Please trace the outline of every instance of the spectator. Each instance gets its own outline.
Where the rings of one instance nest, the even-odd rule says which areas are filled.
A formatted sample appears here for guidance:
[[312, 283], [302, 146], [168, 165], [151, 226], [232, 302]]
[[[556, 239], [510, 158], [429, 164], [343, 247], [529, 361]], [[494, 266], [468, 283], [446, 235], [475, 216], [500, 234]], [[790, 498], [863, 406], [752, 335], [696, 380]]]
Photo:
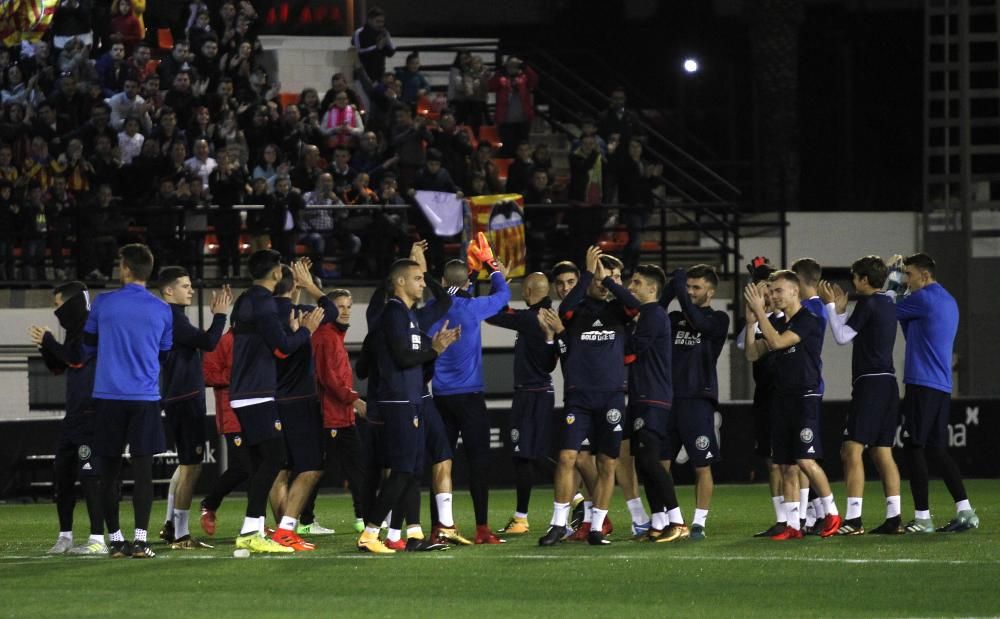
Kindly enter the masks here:
[[126, 52], [131, 53], [144, 36], [144, 31], [141, 23], [134, 13], [131, 0], [114, 0], [112, 6], [112, 13], [110, 25], [110, 31], [112, 35], [117, 34], [121, 37]]
[[21, 231], [22, 267], [22, 278], [29, 281], [46, 281], [45, 265], [45, 248], [48, 227], [43, 199], [43, 190], [39, 182], [31, 182], [28, 187], [22, 211], [19, 215], [23, 227]]
[[396, 52], [391, 37], [385, 26], [385, 13], [380, 7], [373, 7], [368, 10], [366, 24], [355, 31], [352, 40], [352, 45], [356, 50], [363, 70], [372, 83], [377, 82], [385, 72], [386, 66], [386, 58], [393, 56]]
[[649, 219], [653, 203], [653, 191], [655, 180], [662, 175], [662, 165], [643, 161], [643, 144], [638, 138], [631, 138], [625, 153], [616, 158], [619, 196], [619, 201], [630, 208], [621, 214], [628, 231], [629, 241], [624, 251], [623, 260], [626, 271], [632, 271], [638, 265], [641, 252], [641, 235]]
[[43, 192], [48, 190], [52, 177], [64, 172], [65, 164], [50, 156], [48, 144], [41, 136], [35, 136], [31, 138], [29, 156], [24, 160], [22, 176], [26, 177], [24, 182], [37, 182]]
[[216, 168], [211, 172], [209, 189], [215, 204], [219, 207], [212, 218], [212, 225], [215, 231], [219, 246], [219, 276], [225, 278], [231, 272], [234, 277], [240, 277], [239, 242], [241, 221], [239, 212], [233, 209], [234, 205], [242, 203], [246, 188], [246, 176], [238, 161], [232, 158], [227, 150], [223, 150], [217, 153], [218, 161]]
[[334, 218], [331, 209], [315, 209], [309, 207], [316, 206], [329, 206], [343, 204], [335, 193], [332, 176], [326, 172], [319, 174], [313, 191], [306, 192], [303, 197], [304, 207], [299, 216], [299, 225], [301, 233], [298, 240], [308, 248], [314, 266], [317, 270], [322, 269], [322, 259], [325, 254], [328, 241], [332, 235], [334, 227]]
[[627, 145], [632, 137], [638, 137], [643, 135], [639, 117], [634, 111], [626, 109], [626, 95], [623, 88], [617, 87], [611, 91], [609, 108], [599, 117], [598, 132], [607, 142], [611, 142], [613, 136], [617, 136], [617, 142]]
[[165, 176], [174, 179], [176, 183], [182, 178], [186, 178], [189, 173], [187, 165], [188, 153], [185, 141], [178, 140], [171, 143], [170, 149], [168, 155], [168, 162], [165, 171]]
[[551, 154], [547, 142], [540, 142], [535, 148], [532, 158], [536, 170], [540, 169], [546, 171], [551, 186], [553, 180], [552, 173], [553, 166]]
[[460, 122], [471, 127], [478, 139], [480, 126], [491, 123], [488, 110], [488, 96], [491, 73], [486, 67], [481, 57], [473, 55], [470, 60], [469, 68], [463, 75], [463, 82], [465, 94], [465, 100], [464, 111]]
[[378, 194], [369, 187], [370, 179], [368, 173], [360, 172], [355, 175], [353, 180], [344, 190], [341, 195], [342, 201], [347, 205], [362, 205], [377, 204], [379, 200]]
[[503, 184], [499, 178], [499, 171], [493, 159], [493, 148], [491, 143], [487, 141], [480, 141], [476, 148], [474, 156], [470, 163], [470, 171], [473, 175], [477, 173], [481, 174], [485, 178], [486, 192], [495, 194], [503, 192]]
[[392, 167], [398, 161], [395, 157], [386, 159], [381, 149], [378, 134], [372, 131], [368, 131], [361, 135], [358, 148], [351, 154], [350, 166], [357, 171], [366, 173], [374, 184], [379, 182], [386, 169]]
[[206, 10], [200, 12], [196, 15], [194, 24], [189, 27], [187, 31], [187, 39], [190, 44], [192, 49], [199, 50], [204, 41], [211, 37], [216, 36], [211, 26], [211, 14]]
[[318, 147], [311, 145], [307, 145], [303, 147], [302, 156], [298, 165], [291, 171], [291, 179], [293, 187], [301, 191], [309, 192], [311, 188], [315, 189], [318, 185], [320, 178], [327, 170], [321, 159]]
[[171, 107], [163, 107], [160, 114], [158, 124], [151, 133], [150, 137], [159, 141], [163, 149], [173, 151], [175, 143], [182, 143], [186, 148], [187, 140], [186, 132], [178, 128], [178, 122], [176, 113]]
[[150, 45], [144, 42], [140, 42], [136, 47], [134, 52], [127, 62], [132, 73], [142, 82], [151, 76], [156, 74], [158, 63], [152, 59], [152, 51]]
[[326, 112], [320, 124], [320, 130], [327, 138], [326, 144], [328, 149], [335, 149], [339, 147], [347, 147], [353, 145], [364, 132], [364, 127], [361, 114], [354, 106], [349, 104], [349, 99], [346, 91], [335, 95], [333, 104]]
[[216, 92], [222, 77], [219, 55], [219, 43], [216, 35], [212, 34], [203, 39], [200, 46], [196, 48], [198, 52], [193, 62], [194, 68], [198, 75], [199, 82], [207, 82], [206, 92]]
[[156, 194], [158, 179], [162, 176], [168, 160], [161, 153], [159, 144], [155, 139], [147, 138], [143, 143], [139, 156], [134, 158], [131, 163], [123, 166], [122, 175], [126, 180], [121, 187], [121, 194], [125, 204], [129, 207], [140, 205]]
[[17, 278], [14, 259], [14, 244], [23, 238], [23, 226], [20, 203], [15, 199], [13, 182], [5, 179], [0, 179], [0, 280], [8, 280]]
[[419, 99], [429, 91], [430, 85], [427, 79], [420, 71], [421, 64], [418, 52], [414, 51], [407, 55], [404, 67], [400, 67], [395, 70], [395, 76], [397, 81], [401, 83], [402, 87], [402, 100], [411, 105], [415, 105]]
[[145, 141], [145, 136], [139, 132], [140, 126], [140, 122], [138, 118], [134, 116], [130, 116], [125, 121], [123, 130], [118, 135], [118, 144], [121, 160], [124, 165], [129, 165], [142, 151], [143, 144]]
[[229, 151], [242, 167], [246, 167], [249, 159], [249, 149], [243, 132], [239, 127], [235, 111], [225, 109], [220, 116], [219, 123], [214, 142], [216, 152], [224, 149]]
[[599, 135], [596, 121], [592, 117], [586, 116], [580, 119], [580, 136], [571, 143], [571, 151], [579, 148], [582, 136], [588, 135], [594, 137], [599, 149], [605, 157], [608, 153], [606, 140]]
[[204, 139], [199, 139], [195, 141], [193, 151], [194, 155], [185, 162], [188, 171], [196, 175], [201, 179], [203, 189], [209, 190], [209, 178], [219, 165], [215, 158], [209, 156], [209, 147], [208, 142]]
[[30, 119], [26, 119], [25, 106], [17, 103], [11, 103], [3, 107], [7, 119], [0, 118], [0, 137], [11, 150], [12, 160], [19, 167], [23, 162], [30, 148]]
[[83, 155], [84, 151], [82, 141], [78, 138], [69, 139], [66, 151], [67, 166], [65, 172], [69, 191], [79, 200], [90, 193], [91, 183], [94, 173], [94, 168]]
[[193, 143], [199, 140], [204, 140], [214, 146], [216, 134], [216, 125], [211, 122], [211, 114], [208, 108], [204, 106], [200, 106], [194, 109], [193, 121], [187, 132], [188, 138]]
[[189, 71], [193, 69], [193, 56], [190, 52], [188, 41], [184, 40], [179, 40], [174, 42], [174, 46], [170, 54], [161, 60], [157, 67], [157, 73], [160, 78], [160, 84], [167, 85], [173, 84], [175, 76], [181, 71]]
[[255, 166], [259, 164], [264, 148], [268, 145], [274, 145], [276, 149], [276, 155], [280, 160], [281, 150], [275, 143], [281, 139], [275, 123], [271, 119], [276, 120], [280, 118], [277, 111], [277, 106], [270, 107], [274, 104], [255, 104], [248, 127], [245, 122], [241, 122], [241, 126], [245, 126], [244, 134], [251, 157], [250, 164]]
[[235, 52], [223, 56], [222, 60], [224, 77], [231, 79], [237, 86], [238, 90], [247, 88], [249, 86], [251, 73], [253, 68], [253, 62], [252, 55], [253, 49], [252, 44], [248, 41], [243, 41], [239, 46]]
[[333, 103], [336, 95], [343, 92], [347, 94], [349, 104], [360, 110], [362, 108], [360, 99], [355, 91], [349, 87], [348, 83], [343, 73], [338, 72], [332, 75], [331, 80], [331, 87], [325, 94], [321, 103], [320, 108], [327, 111]]
[[506, 193], [514, 193], [523, 194], [531, 184], [534, 171], [533, 150], [529, 142], [521, 142], [517, 147], [514, 161], [509, 165], [505, 189]]
[[19, 180], [20, 174], [19, 170], [13, 163], [13, 151], [10, 145], [5, 143], [0, 143], [0, 181], [9, 183], [13, 186]]
[[300, 215], [303, 211], [304, 203], [300, 194], [292, 190], [292, 184], [288, 174], [280, 174], [276, 179], [272, 206], [265, 216], [272, 247], [283, 255], [286, 261], [290, 261], [296, 254], [295, 247], [298, 235]]
[[[304, 152], [308, 144], [308, 132], [301, 120], [301, 115], [297, 106], [291, 105], [286, 107], [282, 115], [280, 129], [280, 145], [283, 156], [292, 165], [297, 166], [300, 162], [300, 152]], [[306, 186], [312, 187], [314, 184]]]
[[[108, 98], [123, 90], [125, 78], [131, 73], [125, 59], [126, 49], [124, 44], [118, 36], [113, 41], [109, 51], [98, 60], [96, 67], [103, 96]], [[125, 3], [129, 0], [120, 0]]]
[[542, 204], [553, 204], [552, 192], [547, 172], [542, 169], [534, 169], [532, 175], [530, 184], [523, 193], [524, 201], [525, 205]]
[[117, 133], [110, 125], [110, 119], [111, 111], [109, 105], [102, 99], [91, 103], [89, 110], [89, 121], [84, 125], [71, 132], [69, 138], [77, 137], [83, 141], [85, 152], [94, 153], [98, 137], [102, 135], [108, 137], [112, 144], [117, 144]]
[[214, 92], [207, 97], [208, 101], [208, 109], [212, 118], [219, 122], [219, 116], [225, 112], [230, 111], [235, 113], [241, 106], [235, 97], [235, 87], [233, 81], [230, 77], [225, 76], [220, 78], [217, 86]]
[[263, 178], [269, 190], [273, 192], [276, 179], [280, 173], [287, 173], [287, 164], [279, 164], [279, 150], [276, 144], [268, 144], [263, 150], [260, 160], [253, 170], [252, 177], [255, 181]]
[[102, 132], [96, 137], [94, 152], [90, 160], [93, 171], [93, 182], [98, 185], [106, 184], [112, 187], [113, 191], [117, 193], [120, 188], [119, 184], [121, 163], [112, 145], [117, 143], [117, 135], [114, 142], [108, 134]]
[[470, 197], [476, 197], [486, 195], [489, 193], [487, 186], [486, 177], [482, 171], [474, 171], [469, 177], [467, 190], [467, 195]]
[[176, 184], [173, 178], [163, 176], [158, 183], [158, 190], [149, 204], [149, 213], [144, 213], [143, 218], [146, 228], [146, 242], [153, 253], [155, 262], [153, 274], [158, 273], [160, 267], [165, 264], [175, 264], [180, 261], [181, 251], [179, 232], [182, 223], [183, 207], [176, 193]]
[[602, 207], [603, 199], [603, 179], [605, 162], [597, 146], [594, 136], [584, 136], [578, 149], [572, 152], [570, 159], [570, 173], [569, 200], [574, 206], [570, 214], [570, 221], [566, 222], [579, 233], [574, 235], [575, 247], [571, 260], [583, 260], [588, 247], [595, 242], [602, 229], [604, 220]]
[[33, 121], [31, 130], [33, 135], [41, 137], [49, 144], [52, 154], [58, 156], [63, 150], [62, 136], [65, 136], [68, 131], [67, 123], [59, 119], [53, 106], [47, 101], [43, 101], [36, 107], [37, 113]]
[[324, 111], [320, 107], [321, 102], [317, 90], [311, 87], [307, 87], [301, 91], [298, 101], [298, 106], [303, 117], [307, 117], [311, 113], [315, 113], [322, 118]]
[[368, 112], [367, 119], [369, 127], [383, 133], [389, 133], [395, 121], [395, 107], [400, 104], [399, 99], [401, 95], [401, 86], [395, 78], [395, 74], [390, 72], [383, 75], [382, 79], [369, 93], [370, 101], [366, 108]]
[[536, 205], [551, 205], [553, 201], [547, 172], [542, 169], [534, 169], [530, 184], [523, 193], [525, 207], [526, 257], [529, 272], [544, 271], [546, 250], [551, 246], [557, 253], [560, 246], [566, 246], [562, 239], [557, 239], [554, 235], [559, 216], [558, 212], [552, 209], [537, 208]]
[[489, 90], [496, 92], [496, 119], [501, 139], [501, 152], [506, 156], [511, 156], [517, 144], [528, 140], [530, 135], [530, 125], [534, 117], [534, 109], [533, 92], [538, 82], [537, 74], [518, 58], [512, 56], [507, 59], [503, 72], [496, 73], [489, 79]]
[[160, 89], [160, 78], [155, 72], [145, 78], [140, 87], [140, 94], [146, 102], [147, 106], [147, 111], [152, 119], [156, 119], [160, 117], [165, 106], [165, 101], [164, 94]]
[[4, 105], [11, 104], [18, 104], [34, 106], [43, 99], [43, 95], [37, 86], [38, 76], [33, 76], [26, 81], [22, 68], [15, 64], [7, 68], [6, 79], [3, 89], [0, 93], [0, 99]]
[[392, 144], [395, 154], [398, 158], [400, 190], [405, 191], [411, 188], [413, 180], [425, 163], [424, 144], [433, 138], [425, 126], [422, 117], [414, 120], [412, 110], [404, 105], [399, 105], [395, 112], [396, 123], [392, 130]]
[[142, 129], [148, 134], [152, 129], [152, 122], [147, 110], [146, 102], [139, 94], [139, 84], [135, 75], [130, 74], [124, 81], [123, 90], [106, 100], [111, 110], [110, 125], [113, 129], [120, 131], [124, 128], [126, 118], [134, 118], [139, 121]]
[[441, 153], [435, 149], [429, 149], [426, 154], [426, 161], [425, 166], [415, 178], [410, 192], [420, 190], [453, 193], [460, 199], [465, 195], [452, 178], [448, 171], [442, 167], [442, 160]]
[[50, 27], [54, 47], [62, 52], [68, 44], [75, 41], [89, 48], [93, 42], [91, 22], [91, 0], [61, 0], [53, 18]]
[[463, 187], [467, 186], [469, 171], [469, 159], [473, 152], [473, 148], [469, 133], [463, 128], [458, 126], [453, 112], [446, 109], [441, 112], [438, 122], [438, 128], [433, 133], [433, 147], [441, 153], [443, 167], [449, 171], [456, 184]]
[[58, 90], [49, 98], [49, 102], [53, 107], [60, 119], [71, 129], [75, 129], [87, 122], [89, 109], [85, 95], [78, 88], [77, 78], [73, 75], [65, 75], [59, 81]]
[[450, 107], [455, 111], [455, 115], [459, 122], [464, 122], [466, 111], [465, 105], [467, 97], [465, 89], [464, 77], [471, 65], [471, 55], [468, 51], [462, 50], [457, 53], [449, 70], [449, 74], [447, 92], [447, 100]]
[[383, 208], [376, 211], [367, 241], [370, 273], [386, 273], [397, 255], [407, 255], [411, 246], [407, 228], [406, 203], [399, 194], [396, 178], [392, 173], [384, 175], [379, 185], [379, 201]]
[[[200, 105], [201, 99], [205, 86], [204, 81], [192, 86], [191, 73], [187, 71], [180, 71], [175, 76], [171, 88], [167, 93], [164, 100], [164, 104], [174, 110], [177, 115], [177, 121], [180, 127], [189, 127], [192, 122], [195, 108]], [[194, 139], [190, 134], [188, 139]]]
[[87, 274], [86, 278], [90, 280], [108, 280], [113, 274], [113, 270], [117, 255], [117, 249], [127, 229], [126, 223], [119, 204], [113, 195], [112, 187], [106, 183], [98, 187], [94, 201], [87, 209], [82, 218], [81, 234], [88, 240], [80, 245], [82, 251], [80, 272]]
[[247, 211], [246, 225], [250, 240], [250, 250], [251, 254], [261, 249], [268, 249], [271, 245], [267, 217], [273, 210], [274, 198], [269, 190], [267, 178], [262, 177], [254, 177], [252, 183], [252, 193], [247, 199], [247, 204], [260, 205], [261, 209]]
[[252, 68], [247, 82], [237, 82], [237, 97], [239, 101], [246, 104], [274, 106], [276, 114], [278, 99], [280, 92], [280, 82], [272, 85], [269, 81], [267, 72], [264, 67], [257, 65]]
[[52, 92], [58, 75], [52, 52], [52, 47], [47, 40], [39, 40], [31, 45], [32, 52], [28, 57], [22, 52], [21, 63], [26, 76], [36, 77], [39, 90], [43, 96]]
[[58, 60], [59, 74], [63, 76], [70, 75], [80, 82], [93, 83], [98, 81], [98, 76], [95, 68], [90, 58], [91, 47], [79, 39], [71, 39], [59, 55]]
[[334, 164], [329, 168], [334, 181], [334, 190], [338, 195], [342, 195], [350, 186], [357, 175], [357, 171], [350, 167], [350, 151], [344, 146], [338, 148], [334, 152]]

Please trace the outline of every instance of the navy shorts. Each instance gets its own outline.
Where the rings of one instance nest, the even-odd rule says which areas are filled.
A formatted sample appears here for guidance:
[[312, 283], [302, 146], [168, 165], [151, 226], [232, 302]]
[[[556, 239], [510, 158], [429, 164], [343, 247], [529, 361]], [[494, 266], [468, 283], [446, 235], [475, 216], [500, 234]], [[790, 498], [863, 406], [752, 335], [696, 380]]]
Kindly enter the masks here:
[[617, 458], [620, 453], [621, 442], [624, 429], [622, 424], [626, 422], [625, 411], [625, 394], [621, 392], [586, 392], [576, 391], [569, 394], [566, 399], [562, 429], [561, 449], [578, 451], [585, 439], [589, 438], [593, 450], [612, 458]]
[[183, 400], [164, 403], [165, 421], [167, 433], [176, 449], [179, 463], [185, 465], [193, 465], [202, 463], [206, 443], [205, 422], [206, 414], [205, 403], [202, 397], [196, 397]]
[[667, 438], [671, 414], [671, 409], [660, 406], [654, 406], [643, 401], [629, 402], [628, 413], [633, 432], [645, 429], [653, 433], [662, 440]]
[[296, 473], [324, 470], [324, 441], [326, 433], [323, 427], [322, 414], [317, 400], [310, 397], [298, 399], [277, 401], [277, 408], [285, 443], [287, 458], [286, 468]]
[[822, 400], [820, 395], [784, 394], [775, 394], [771, 419], [772, 433], [771, 437], [772, 447], [772, 459], [775, 464], [788, 465], [796, 464], [798, 460], [810, 459], [815, 460], [821, 459], [823, 455], [820, 428], [820, 412]]
[[248, 446], [254, 446], [271, 439], [281, 438], [282, 432], [282, 425], [278, 415], [277, 405], [274, 400], [233, 409], [240, 423], [243, 442]]
[[425, 447], [424, 455], [431, 465], [453, 459], [453, 449], [449, 442], [448, 433], [440, 414], [435, 404], [434, 398], [428, 395], [421, 399], [421, 415], [424, 423]]
[[895, 439], [899, 416], [899, 394], [895, 376], [891, 375], [860, 376], [853, 385], [851, 403], [843, 434], [845, 440], [853, 441], [868, 447], [892, 447]]
[[95, 399], [96, 417], [95, 415], [93, 452], [99, 456], [118, 457], [123, 453], [125, 445], [129, 444], [129, 453], [133, 456], [150, 456], [167, 451], [159, 401], [146, 401]]
[[754, 427], [754, 454], [765, 459], [771, 458], [771, 413], [774, 397], [773, 390], [757, 388], [754, 392], [752, 408], [751, 409]]
[[379, 421], [373, 421], [370, 416], [373, 401], [369, 401], [368, 418], [357, 417], [356, 422], [361, 443], [361, 451], [363, 458], [363, 465], [366, 470], [381, 470], [386, 468], [383, 442], [382, 437], [384, 425], [379, 416]]
[[550, 456], [552, 441], [551, 434], [554, 406], [554, 392], [550, 390], [529, 391], [519, 390], [514, 392], [509, 424], [509, 435], [515, 458], [538, 460]]
[[903, 419], [903, 444], [917, 447], [948, 447], [948, 425], [950, 414], [950, 393], [923, 386], [907, 384], [901, 407]]
[[97, 476], [99, 472], [97, 459], [93, 458], [94, 425], [96, 415], [94, 411], [86, 411], [65, 416], [61, 424], [56, 453], [67, 452], [74, 452], [79, 468], [79, 476]]
[[483, 392], [434, 396], [434, 401], [447, 431], [449, 442], [454, 451], [457, 447], [457, 442], [460, 434], [467, 459], [471, 463], [488, 466], [490, 458], [490, 425]]
[[424, 436], [424, 424], [421, 418], [422, 405], [407, 403], [391, 403], [381, 402], [378, 407], [384, 422], [381, 431], [385, 467], [402, 473], [419, 474], [422, 461], [425, 443]]
[[686, 450], [691, 466], [702, 467], [711, 465], [721, 461], [721, 451], [715, 432], [715, 403], [707, 399], [695, 398], [677, 398], [673, 400], [668, 429], [668, 439], [664, 442], [672, 450], [670, 460], [674, 460], [682, 445]]

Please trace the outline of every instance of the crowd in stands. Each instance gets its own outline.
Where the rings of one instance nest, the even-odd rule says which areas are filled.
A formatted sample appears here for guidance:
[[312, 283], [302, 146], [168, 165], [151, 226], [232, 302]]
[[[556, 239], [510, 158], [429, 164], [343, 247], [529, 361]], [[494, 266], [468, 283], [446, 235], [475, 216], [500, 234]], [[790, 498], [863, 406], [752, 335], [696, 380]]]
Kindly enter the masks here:
[[[144, 1], [115, 0], [108, 11], [87, 0], [63, 0], [45, 38], [0, 51], [0, 280], [106, 279], [112, 276], [117, 245], [136, 240], [148, 243], [161, 264], [182, 264], [200, 276], [207, 233], [217, 255], [219, 277], [239, 276], [241, 237], [255, 250], [269, 245], [286, 255], [307, 252], [320, 270], [326, 256], [335, 255], [340, 275], [378, 276], [395, 256], [408, 251], [411, 225], [425, 238], [433, 236], [419, 210], [409, 207], [414, 189], [458, 192], [466, 197], [503, 192], [523, 193], [526, 204], [564, 202], [593, 207], [613, 200], [646, 204], [658, 170], [643, 159], [637, 117], [624, 108], [624, 92], [616, 90], [605, 116], [584, 123], [582, 134], [571, 150], [569, 176], [557, 183], [548, 146], [529, 142], [538, 74], [524, 61], [512, 56], [494, 71], [478, 55], [458, 52], [447, 81], [448, 108], [426, 114], [430, 85], [415, 51], [393, 70], [386, 63], [397, 54], [381, 10], [373, 8], [352, 39], [357, 59], [351, 77], [336, 72], [324, 94], [311, 87], [284, 106], [279, 82], [258, 61], [262, 48], [256, 32], [258, 16], [250, 2], [194, 0], [169, 50], [143, 24]], [[544, 246], [546, 230], [558, 219], [579, 229], [579, 248], [593, 242], [605, 221], [602, 208], [528, 213], [528, 252]], [[481, 136], [481, 127], [496, 124], [499, 144]], [[306, 209], [305, 205], [352, 205], [372, 208]], [[644, 224], [644, 214], [629, 215], [629, 229]], [[263, 205], [254, 211], [234, 208], [242, 204]], [[497, 157], [513, 158], [502, 171]], [[495, 110], [487, 105], [490, 92], [495, 93]]]

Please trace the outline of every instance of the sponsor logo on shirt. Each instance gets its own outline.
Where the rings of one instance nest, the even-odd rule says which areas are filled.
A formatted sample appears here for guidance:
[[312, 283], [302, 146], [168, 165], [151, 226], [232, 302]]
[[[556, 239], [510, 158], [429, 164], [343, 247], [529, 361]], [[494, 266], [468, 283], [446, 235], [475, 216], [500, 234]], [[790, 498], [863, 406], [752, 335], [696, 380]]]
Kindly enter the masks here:
[[686, 346], [694, 346], [701, 343], [701, 336], [700, 332], [694, 332], [683, 330], [678, 330], [675, 336], [674, 343], [675, 345]]
[[580, 337], [581, 341], [614, 341], [616, 338], [616, 332], [612, 330], [601, 330], [599, 331], [587, 331], [582, 333]]

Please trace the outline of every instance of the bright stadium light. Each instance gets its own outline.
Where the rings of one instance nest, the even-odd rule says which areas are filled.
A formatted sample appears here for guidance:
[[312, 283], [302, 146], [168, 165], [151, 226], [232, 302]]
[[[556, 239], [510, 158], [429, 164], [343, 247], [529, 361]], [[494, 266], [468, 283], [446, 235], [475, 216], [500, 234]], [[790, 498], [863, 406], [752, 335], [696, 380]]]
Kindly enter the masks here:
[[690, 58], [686, 58], [683, 63], [683, 68], [687, 73], [691, 74], [696, 73], [699, 69], [699, 64], [696, 59]]

